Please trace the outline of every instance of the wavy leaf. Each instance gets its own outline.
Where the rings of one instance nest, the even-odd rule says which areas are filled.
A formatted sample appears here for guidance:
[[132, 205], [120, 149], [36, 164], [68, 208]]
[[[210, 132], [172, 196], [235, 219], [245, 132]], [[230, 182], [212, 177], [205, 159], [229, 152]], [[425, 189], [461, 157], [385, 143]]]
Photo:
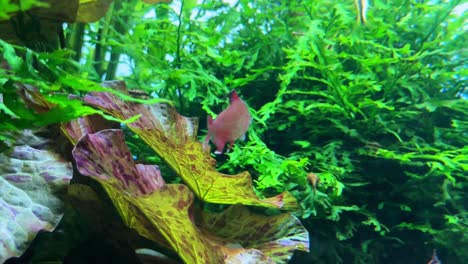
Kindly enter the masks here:
[[[251, 213], [248, 208], [240, 205], [235, 205], [220, 214], [205, 214], [203, 220], [203, 229], [221, 238], [223, 242], [228, 243], [235, 241], [240, 244], [243, 248], [250, 249], [254, 248], [260, 251], [271, 259], [275, 263], [286, 263], [292, 255], [295, 249], [308, 251], [309, 245], [309, 235], [307, 231], [296, 217], [288, 213], [272, 216], [268, 216]], [[233, 254], [232, 258], [236, 257]]]
[[[220, 263], [223, 257], [220, 251], [215, 249], [205, 240], [203, 235], [192, 222], [189, 209], [193, 202], [193, 194], [186, 186], [178, 184], [164, 185], [156, 166], [135, 164], [127, 147], [124, 142], [122, 130], [104, 130], [94, 134], [88, 134], [81, 138], [73, 151], [73, 155], [76, 161], [77, 167], [81, 174], [92, 177], [100, 182], [108, 194], [127, 225], [146, 237], [166, 246], [170, 245], [173, 250], [177, 252], [186, 263]], [[152, 189], [144, 185], [149, 182], [158, 182], [157, 186], [153, 185]]]
[[97, 177], [99, 179], [107, 179], [114, 177], [119, 181], [111, 181], [119, 186], [115, 187], [123, 189], [132, 194], [137, 195], [142, 195], [149, 194], [160, 188], [164, 185], [164, 181], [160, 175], [158, 166], [135, 164], [133, 160], [130, 152], [125, 142], [123, 134], [121, 130], [107, 129], [94, 134], [86, 134], [76, 145], [72, 153], [80, 173], [84, 175]]
[[36, 136], [30, 130], [24, 130], [21, 135], [16, 135], [16, 144], [9, 153], [0, 153], [0, 260], [0, 264], [11, 257], [21, 255], [40, 230], [51, 231], [56, 227], [63, 215], [63, 204], [58, 195], [65, 192], [72, 175], [72, 167], [70, 163], [65, 161], [58, 155], [49, 149], [51, 142]]
[[[168, 248], [172, 248], [187, 263], [245, 263], [249, 260], [255, 263], [268, 263], [283, 262], [289, 258], [294, 249], [308, 249], [308, 234], [295, 217], [288, 214], [283, 214], [276, 216], [265, 216], [253, 214], [246, 208], [240, 205], [232, 207], [220, 215], [205, 215], [202, 220], [207, 222], [201, 223], [202, 230], [195, 223], [195, 218], [193, 201], [194, 195], [187, 186], [180, 184], [164, 184], [155, 166], [136, 164], [130, 159], [131, 155], [124, 141], [122, 130], [104, 130], [94, 134], [89, 134], [82, 137], [73, 151], [73, 155], [76, 161], [76, 166], [81, 174], [92, 177], [100, 182], [110, 197], [126, 225], [134, 229], [143, 236], [155, 241]], [[141, 186], [155, 181], [159, 183], [158, 187], [141, 189]]]

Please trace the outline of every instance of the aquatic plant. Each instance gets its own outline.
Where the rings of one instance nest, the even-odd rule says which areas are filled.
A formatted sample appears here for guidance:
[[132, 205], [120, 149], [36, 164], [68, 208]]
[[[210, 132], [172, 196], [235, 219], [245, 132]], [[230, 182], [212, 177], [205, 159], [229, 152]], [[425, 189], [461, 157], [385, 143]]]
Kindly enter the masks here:
[[[136, 163], [157, 164], [167, 185], [185, 183], [192, 189], [196, 204], [206, 197], [205, 210], [221, 213], [233, 201], [195, 187], [201, 184], [196, 175], [178, 167], [186, 161], [176, 159], [183, 152], [198, 151], [194, 142], [191, 149], [177, 150], [168, 157], [157, 136], [131, 126], [140, 121], [142, 110], [125, 112], [119, 107], [110, 113], [102, 104], [69, 99], [70, 93], [82, 98], [90, 92], [101, 92], [125, 105], [153, 104], [167, 98], [182, 115], [200, 117], [200, 136], [196, 141], [203, 141], [207, 114], [213, 117], [227, 105], [221, 96], [235, 88], [249, 106], [253, 121], [245, 142], [240, 142], [224, 155], [216, 157], [216, 163], [208, 156], [193, 156], [212, 176], [248, 171], [253, 181], [253, 192], [245, 193], [249, 204], [265, 205], [265, 197], [274, 197], [286, 192], [295, 196], [301, 208], [295, 212], [312, 237], [310, 260], [316, 263], [382, 263], [403, 259], [409, 262], [427, 262], [435, 248], [441, 262], [459, 263], [468, 258], [464, 249], [468, 246], [466, 204], [468, 158], [466, 80], [466, 12], [454, 12], [463, 1], [435, 2], [395, 1], [391, 2], [374, 1], [370, 3], [365, 24], [359, 22], [353, 1], [239, 1], [233, 4], [216, 1], [196, 2], [184, 0], [178, 5], [147, 5], [137, 1], [116, 1], [100, 21], [88, 24], [68, 24], [65, 41], [69, 49], [49, 51], [58, 44], [32, 46], [29, 37], [15, 46], [0, 41], [0, 49], [9, 66], [1, 69], [0, 130], [7, 131], [54, 124], [94, 114], [126, 125], [110, 125], [105, 122], [79, 121], [100, 128], [89, 133], [95, 136], [104, 128], [122, 129], [130, 152]], [[85, 177], [76, 176], [73, 181], [80, 182], [69, 189], [74, 205], [68, 208], [56, 231], [48, 235], [40, 233], [28, 252], [39, 252], [42, 247], [58, 247], [51, 238], [58, 237], [67, 242], [54, 255], [28, 254], [37, 260], [79, 258], [80, 245], [89, 245], [104, 256], [118, 246], [121, 260], [129, 263], [135, 258], [134, 245], [158, 248], [154, 243], [141, 243], [141, 236], [120, 223], [125, 211], [114, 210], [109, 188], [97, 185]], [[27, 106], [16, 91], [36, 86], [41, 96], [33, 97], [36, 102], [44, 100], [48, 107]], [[129, 88], [121, 90], [100, 86], [101, 80], [124, 79]], [[16, 135], [0, 132], [3, 142], [14, 142]], [[255, 208], [255, 214], [269, 214], [272, 209]], [[306, 178], [311, 173], [318, 178], [312, 187]], [[80, 191], [95, 198], [83, 201]], [[160, 250], [174, 258], [167, 245]], [[111, 232], [102, 219], [120, 232]], [[29, 31], [19, 36], [42, 36]], [[95, 210], [103, 211], [104, 216], [92, 216]], [[246, 172], [237, 177], [246, 183]], [[77, 216], [76, 208], [87, 212]], [[195, 143], [195, 133], [189, 136]], [[131, 247], [121, 241], [130, 241]], [[2, 151], [10, 147], [2, 145]]]

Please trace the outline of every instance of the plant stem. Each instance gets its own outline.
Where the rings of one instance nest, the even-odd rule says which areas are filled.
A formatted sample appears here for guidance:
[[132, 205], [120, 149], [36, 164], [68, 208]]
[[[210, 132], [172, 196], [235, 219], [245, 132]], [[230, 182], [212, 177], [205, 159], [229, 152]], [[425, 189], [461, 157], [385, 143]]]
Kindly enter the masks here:
[[[176, 50], [176, 59], [175, 57], [176, 65], [176, 69], [180, 69], [181, 67], [181, 57], [180, 53], [181, 45], [181, 35], [182, 19], [184, 4], [184, 0], [181, 1], [180, 12], [178, 18], [178, 22], [179, 22], [177, 30], [177, 38], [176, 43], [177, 41]], [[184, 114], [184, 107], [181, 88], [179, 83], [177, 86], [177, 94], [179, 101], [180, 112]]]

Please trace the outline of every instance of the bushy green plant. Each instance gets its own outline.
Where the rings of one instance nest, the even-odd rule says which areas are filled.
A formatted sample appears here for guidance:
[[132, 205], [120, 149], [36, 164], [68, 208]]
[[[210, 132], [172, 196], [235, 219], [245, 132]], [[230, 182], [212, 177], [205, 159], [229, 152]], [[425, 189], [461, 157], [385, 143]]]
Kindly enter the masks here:
[[[113, 11], [103, 20], [86, 26], [74, 25], [68, 29], [70, 47], [83, 56], [74, 58], [81, 63], [81, 77], [48, 82], [43, 88], [63, 85], [77, 89], [93, 90], [94, 86], [81, 86], [87, 76], [96, 81], [115, 77], [125, 79], [130, 88], [142, 90], [154, 97], [171, 99], [182, 114], [201, 117], [201, 131], [205, 130], [205, 115], [219, 113], [224, 106], [223, 96], [231, 89], [236, 89], [251, 108], [253, 123], [245, 142], [238, 142], [231, 152], [219, 158], [221, 171], [233, 173], [246, 169], [253, 175], [257, 194], [267, 197], [288, 190], [299, 199], [303, 210], [297, 212], [311, 233], [313, 259], [320, 263], [383, 263], [403, 259], [410, 262], [425, 262], [430, 256], [433, 248], [437, 249], [443, 262], [459, 263], [468, 258], [463, 249], [467, 247], [466, 179], [468, 159], [466, 80], [466, 12], [456, 15], [453, 10], [463, 2], [372, 1], [366, 25], [356, 21], [356, 11], [352, 1], [237, 1], [234, 5], [207, 0], [196, 6], [193, 1], [181, 1], [180, 4], [150, 6], [136, 1], [117, 1]], [[148, 161], [159, 159], [137, 139], [126, 139], [134, 147], [136, 156]], [[320, 179], [316, 189], [307, 182], [306, 175], [313, 171]], [[16, 79], [24, 82], [33, 78], [36, 85], [38, 76], [22, 75]], [[119, 59], [130, 70], [115, 73]]]
[[[466, 235], [455, 236], [453, 226], [457, 225], [459, 234], [466, 233], [466, 209], [462, 202], [466, 197], [466, 133], [461, 128], [466, 121], [467, 101], [462, 99], [466, 82], [460, 75], [466, 70], [462, 44], [466, 36], [456, 29], [463, 28], [466, 15], [453, 15], [453, 8], [459, 3], [417, 5], [416, 10], [407, 2], [399, 6], [397, 16], [392, 13], [392, 6], [377, 3], [372, 7], [368, 25], [355, 24], [352, 6], [343, 4], [317, 4], [309, 8], [303, 18], [308, 20], [308, 27], [304, 29], [294, 46], [284, 49], [287, 56], [280, 79], [280, 87], [275, 99], [258, 110], [260, 121], [268, 124], [267, 135], [276, 130], [275, 138], [267, 144], [279, 152], [297, 158], [308, 157], [309, 169], [321, 173], [323, 184], [319, 190], [326, 190], [331, 203], [314, 203], [324, 209], [320, 218], [309, 224], [319, 237], [324, 231], [313, 227], [326, 219], [339, 222], [334, 231], [339, 241], [332, 248], [342, 249], [337, 253], [344, 262], [347, 256], [357, 262], [380, 263], [388, 257], [395, 258], [395, 248], [440, 247], [448, 260], [461, 261], [463, 253], [452, 247], [452, 243], [467, 245]], [[440, 237], [446, 237], [451, 234], [452, 242], [442, 243]], [[367, 255], [358, 254], [358, 247]], [[323, 10], [325, 5], [330, 5], [328, 11]], [[351, 241], [352, 249], [345, 246]], [[413, 255], [415, 259], [425, 257]]]

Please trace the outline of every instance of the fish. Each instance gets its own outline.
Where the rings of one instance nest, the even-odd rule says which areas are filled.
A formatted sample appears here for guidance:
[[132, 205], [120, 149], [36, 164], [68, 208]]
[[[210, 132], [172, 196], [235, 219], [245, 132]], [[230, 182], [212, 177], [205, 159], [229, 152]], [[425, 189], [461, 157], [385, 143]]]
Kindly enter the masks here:
[[442, 264], [442, 263], [439, 259], [437, 255], [436, 249], [433, 249], [433, 254], [431, 259], [429, 260], [428, 264]]
[[240, 98], [235, 90], [232, 90], [228, 95], [230, 103], [228, 107], [224, 110], [213, 120], [209, 114], [207, 118], [207, 122], [208, 132], [203, 145], [204, 149], [208, 149], [208, 145], [210, 140], [216, 145], [216, 149], [215, 154], [222, 154], [226, 143], [228, 143], [228, 150], [231, 149], [235, 141], [241, 138], [244, 139], [246, 133], [249, 128], [252, 121], [252, 117], [248, 109], [248, 105]]
[[319, 181], [320, 180], [318, 175], [314, 173], [308, 173], [307, 176], [307, 180], [308, 178], [309, 182], [312, 186], [315, 192], [316, 188], [316, 187]]
[[369, 5], [368, 0], [355, 0], [355, 5], [358, 13], [357, 16], [357, 20], [362, 24], [366, 24], [367, 22], [367, 12]]

